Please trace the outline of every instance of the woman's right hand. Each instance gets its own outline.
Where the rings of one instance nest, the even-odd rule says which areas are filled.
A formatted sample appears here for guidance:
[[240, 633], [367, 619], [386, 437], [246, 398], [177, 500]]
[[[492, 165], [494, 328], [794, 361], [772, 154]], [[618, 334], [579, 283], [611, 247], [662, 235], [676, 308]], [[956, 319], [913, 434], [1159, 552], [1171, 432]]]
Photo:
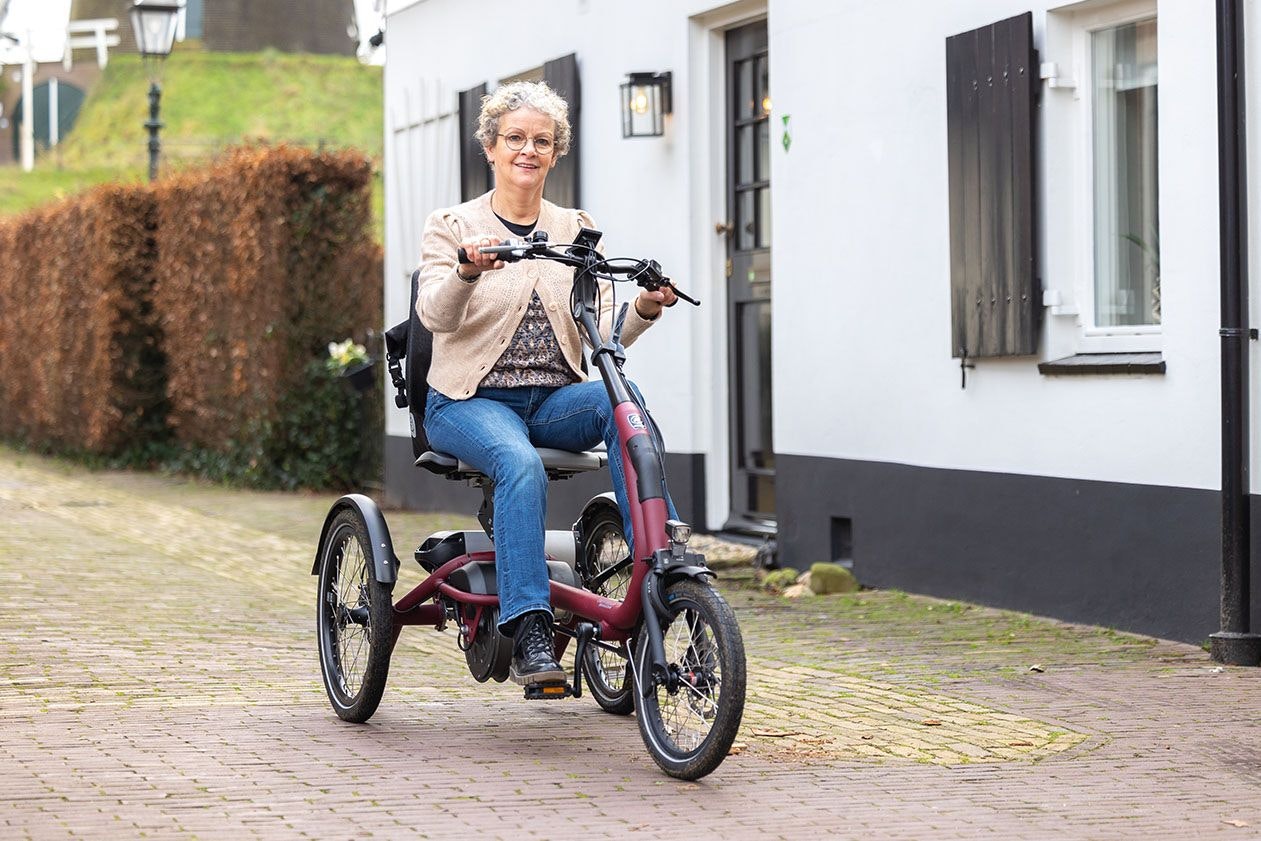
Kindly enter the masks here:
[[483, 271], [504, 268], [504, 262], [495, 255], [482, 254], [478, 247], [488, 247], [501, 244], [501, 240], [494, 237], [482, 237], [461, 243], [461, 247], [470, 262], [457, 264], [457, 272], [461, 278], [467, 281], [475, 280]]

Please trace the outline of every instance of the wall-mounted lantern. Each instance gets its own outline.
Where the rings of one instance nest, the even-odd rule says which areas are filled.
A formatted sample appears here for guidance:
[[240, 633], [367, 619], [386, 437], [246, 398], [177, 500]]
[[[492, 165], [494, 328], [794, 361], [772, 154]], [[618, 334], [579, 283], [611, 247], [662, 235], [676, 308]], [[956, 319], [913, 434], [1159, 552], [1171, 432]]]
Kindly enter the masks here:
[[641, 72], [628, 74], [627, 81], [620, 86], [621, 93], [623, 138], [661, 136], [664, 132], [664, 115], [672, 113], [671, 71], [661, 73]]

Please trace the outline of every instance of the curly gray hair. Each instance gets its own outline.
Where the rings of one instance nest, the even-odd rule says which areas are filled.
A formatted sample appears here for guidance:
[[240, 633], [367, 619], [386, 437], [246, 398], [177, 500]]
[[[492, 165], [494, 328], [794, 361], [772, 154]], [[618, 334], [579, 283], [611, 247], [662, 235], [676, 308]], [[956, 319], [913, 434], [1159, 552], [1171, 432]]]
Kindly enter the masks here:
[[566, 101], [544, 82], [515, 81], [501, 86], [483, 98], [475, 136], [485, 149], [495, 144], [499, 128], [500, 118], [511, 111], [527, 108], [551, 118], [555, 124], [555, 156], [558, 160], [570, 150], [571, 129], [568, 119], [568, 107]]

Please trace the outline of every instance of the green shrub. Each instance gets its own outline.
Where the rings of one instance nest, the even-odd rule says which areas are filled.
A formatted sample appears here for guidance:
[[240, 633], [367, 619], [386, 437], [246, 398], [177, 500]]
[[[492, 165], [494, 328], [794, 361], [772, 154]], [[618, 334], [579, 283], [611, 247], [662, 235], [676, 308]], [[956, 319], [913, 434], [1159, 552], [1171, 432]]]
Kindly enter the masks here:
[[346, 386], [340, 374], [334, 372], [321, 360], [308, 363], [302, 385], [282, 401], [278, 420], [268, 425], [260, 446], [263, 456], [263, 463], [272, 475], [265, 479], [266, 484], [289, 488], [347, 488], [357, 486], [365, 477], [357, 475], [361, 462], [363, 445], [368, 436], [380, 434], [380, 430], [372, 429], [365, 423], [366, 405], [378, 403], [375, 389], [360, 395]]
[[772, 592], [780, 592], [796, 583], [800, 573], [797, 569], [785, 568], [770, 571], [763, 580], [762, 585], [764, 588]]
[[166, 472], [195, 475], [213, 481], [262, 489], [350, 489], [375, 481], [380, 472], [379, 449], [371, 445], [381, 434], [378, 387], [361, 393], [349, 389], [338, 371], [330, 369], [324, 360], [313, 360], [306, 366], [300, 385], [282, 401], [282, 409], [275, 419], [250, 423], [224, 448], [216, 449], [179, 442], [171, 435], [140, 442], [107, 462], [108, 466], [161, 470]]

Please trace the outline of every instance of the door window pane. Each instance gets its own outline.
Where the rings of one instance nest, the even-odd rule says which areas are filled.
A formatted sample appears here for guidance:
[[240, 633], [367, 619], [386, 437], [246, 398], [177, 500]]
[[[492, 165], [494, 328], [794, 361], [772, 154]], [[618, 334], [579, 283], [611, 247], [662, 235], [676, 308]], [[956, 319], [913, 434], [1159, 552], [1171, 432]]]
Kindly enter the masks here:
[[754, 191], [750, 189], [737, 193], [737, 249], [742, 250], [749, 250], [755, 247], [756, 221], [754, 207]]
[[756, 176], [757, 180], [770, 180], [770, 159], [769, 120], [764, 119], [757, 124], [757, 171]]
[[755, 126], [750, 125], [737, 128], [737, 160], [738, 164], [737, 185], [745, 185], [755, 180], [754, 163], [754, 138]]
[[754, 116], [754, 105], [755, 97], [753, 77], [754, 68], [752, 60], [746, 60], [738, 63], [736, 68], [737, 84], [737, 119], [743, 120]]
[[1157, 157], [1157, 52], [1155, 19], [1123, 25], [1091, 34], [1093, 102], [1095, 323], [1099, 327], [1153, 325], [1161, 323]]
[[762, 474], [750, 474], [748, 479], [749, 511], [756, 516], [774, 518], [775, 512], [774, 477]]
[[738, 363], [741, 376], [738, 387], [741, 412], [741, 436], [740, 449], [744, 468], [774, 469], [774, 457], [772, 433], [771, 370], [771, 303], [764, 299], [739, 305]]
[[771, 237], [771, 216], [770, 193], [769, 188], [758, 189], [758, 224], [757, 247], [765, 248], [770, 247]]
[[768, 56], [761, 56], [756, 59], [756, 84], [757, 88], [755, 110], [756, 115], [762, 117], [768, 115], [771, 109], [771, 103], [769, 89]]

